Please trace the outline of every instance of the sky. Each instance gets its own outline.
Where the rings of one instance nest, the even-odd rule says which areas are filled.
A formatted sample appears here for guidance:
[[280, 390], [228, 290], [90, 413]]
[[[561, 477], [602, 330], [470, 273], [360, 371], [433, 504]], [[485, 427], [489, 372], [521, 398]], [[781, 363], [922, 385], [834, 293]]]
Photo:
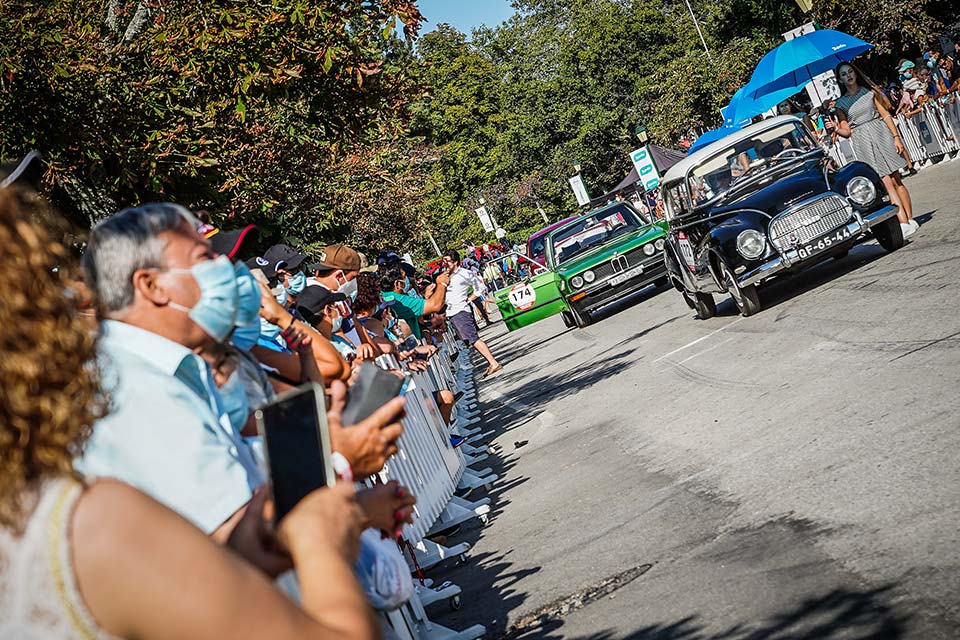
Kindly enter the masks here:
[[496, 26], [510, 17], [514, 11], [510, 4], [509, 0], [419, 0], [418, 7], [428, 21], [423, 25], [421, 33], [426, 33], [434, 30], [439, 23], [448, 23], [467, 34], [474, 28], [484, 24], [491, 27]]

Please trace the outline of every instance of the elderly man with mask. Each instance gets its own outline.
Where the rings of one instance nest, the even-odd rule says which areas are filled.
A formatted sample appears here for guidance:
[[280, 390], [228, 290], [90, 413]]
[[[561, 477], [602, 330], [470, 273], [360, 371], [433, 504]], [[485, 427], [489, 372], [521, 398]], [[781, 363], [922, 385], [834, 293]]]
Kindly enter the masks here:
[[[198, 222], [189, 211], [176, 204], [151, 204], [124, 210], [93, 228], [84, 257], [85, 277], [97, 298], [99, 316], [103, 318], [100, 350], [101, 382], [111, 398], [109, 413], [93, 425], [93, 433], [76, 468], [87, 477], [114, 477], [138, 488], [178, 512], [221, 543], [227, 541], [255, 491], [265, 480], [253, 455], [231, 422], [208, 364], [195, 353], [228, 340], [236, 327], [250, 323], [260, 309], [261, 288], [242, 266], [214, 253], [208, 240], [197, 232]], [[395, 420], [402, 410], [402, 401], [372, 422], [364, 421], [350, 428], [373, 443], [364, 448], [356, 444], [350, 449], [364, 452], [351, 461], [358, 476], [374, 472], [396, 449], [393, 442], [403, 430]], [[268, 573], [275, 574], [290, 566], [288, 559], [247, 539], [240, 548], [231, 540], [242, 555]], [[342, 404], [344, 393], [342, 384], [334, 392], [334, 404]]]

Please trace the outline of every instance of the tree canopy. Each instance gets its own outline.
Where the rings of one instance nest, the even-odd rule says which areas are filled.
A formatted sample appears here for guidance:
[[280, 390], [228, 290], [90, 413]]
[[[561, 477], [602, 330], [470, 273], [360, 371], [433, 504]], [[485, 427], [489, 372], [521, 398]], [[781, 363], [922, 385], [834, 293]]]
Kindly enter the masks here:
[[590, 192], [597, 196], [621, 180], [630, 167], [627, 153], [639, 145], [632, 132], [642, 124], [656, 143], [672, 146], [682, 133], [719, 126], [719, 110], [748, 78], [758, 58], [782, 40], [782, 33], [810, 19], [878, 44], [867, 69], [889, 71], [898, 57], [917, 55], [952, 9], [949, 0], [815, 0], [812, 15], [804, 17], [796, 3], [779, 0], [690, 0], [710, 53], [706, 52], [685, 0], [514, 0], [515, 14], [501, 25], [464, 34], [445, 24], [418, 38], [423, 20], [415, 0], [368, 0], [356, 3], [327, 0], [161, 2], [157, 0], [77, 0], [69, 3], [10, 0], [0, 7], [0, 156], [10, 158], [38, 148], [48, 157], [47, 190], [77, 226], [86, 226], [123, 206], [149, 200], [172, 200], [209, 211], [222, 226], [259, 221], [266, 243], [281, 240], [303, 247], [342, 240], [364, 249], [392, 246], [426, 254], [424, 232], [431, 231], [443, 245], [488, 239], [473, 211], [482, 195], [499, 224], [518, 240], [543, 223], [540, 210], [555, 221], [577, 210], [567, 179], [578, 162]]

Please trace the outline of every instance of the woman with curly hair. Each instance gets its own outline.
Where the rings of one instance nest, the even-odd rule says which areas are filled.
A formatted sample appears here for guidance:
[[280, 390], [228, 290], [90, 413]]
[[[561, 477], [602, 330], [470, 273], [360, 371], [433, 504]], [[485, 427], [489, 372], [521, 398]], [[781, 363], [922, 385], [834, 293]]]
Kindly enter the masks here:
[[365, 519], [349, 482], [312, 493], [282, 520], [274, 538], [263, 530], [264, 493], [257, 494], [231, 539], [266, 537], [288, 552], [299, 571], [303, 606], [298, 608], [245, 560], [218, 545], [178, 515], [133, 488], [113, 480], [86, 484], [71, 464], [90, 434], [90, 426], [105, 409], [94, 361], [96, 338], [77, 311], [68, 276], [69, 255], [44, 227], [30, 222], [23, 205], [32, 197], [11, 188], [0, 188], [0, 260], [8, 270], [30, 276], [0, 278], [0, 466], [0, 638], [211, 638], [373, 638], [379, 634], [351, 568]]

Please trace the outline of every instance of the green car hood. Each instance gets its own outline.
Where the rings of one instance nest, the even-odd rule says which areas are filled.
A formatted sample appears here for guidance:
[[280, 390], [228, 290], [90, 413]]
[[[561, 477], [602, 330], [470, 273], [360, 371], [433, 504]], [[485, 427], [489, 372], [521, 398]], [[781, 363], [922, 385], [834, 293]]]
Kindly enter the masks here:
[[611, 259], [615, 253], [622, 254], [644, 244], [666, 236], [662, 226], [655, 224], [646, 226], [616, 238], [612, 241], [597, 247], [557, 267], [556, 271], [564, 278], [568, 278], [587, 269], [592, 268], [601, 263]]

